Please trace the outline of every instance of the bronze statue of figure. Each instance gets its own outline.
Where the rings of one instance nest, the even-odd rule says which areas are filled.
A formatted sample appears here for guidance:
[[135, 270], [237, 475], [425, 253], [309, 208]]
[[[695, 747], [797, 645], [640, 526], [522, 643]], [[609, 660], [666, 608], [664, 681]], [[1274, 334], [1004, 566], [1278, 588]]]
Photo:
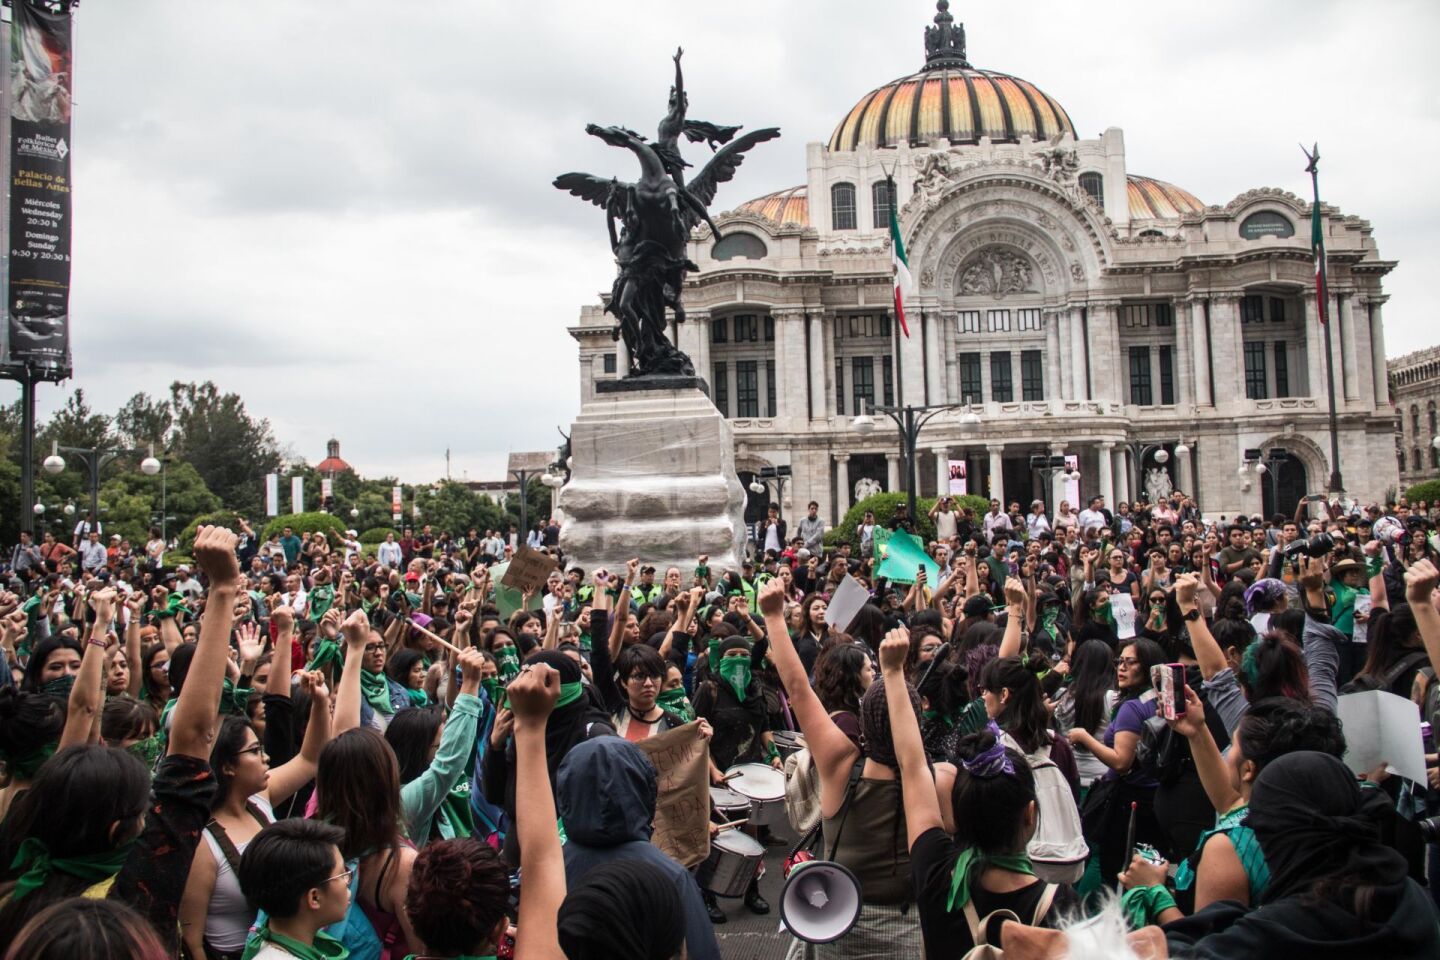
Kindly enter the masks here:
[[[626, 376], [695, 376], [692, 360], [666, 338], [668, 306], [678, 324], [685, 320], [681, 299], [685, 274], [699, 270], [684, 254], [691, 228], [704, 221], [718, 240], [720, 232], [706, 210], [720, 183], [732, 179], [746, 152], [758, 143], [780, 136], [778, 128], [767, 128], [736, 137], [739, 126], [723, 126], [685, 119], [688, 106], [680, 63], [683, 49], [674, 54], [675, 82], [654, 143], [625, 127], [586, 125], [587, 133], [634, 153], [640, 164], [640, 177], [634, 184], [571, 172], [555, 178], [554, 185], [603, 208], [618, 271], [606, 310], [617, 318], [613, 336], [624, 339], [631, 359]], [[678, 150], [681, 133], [692, 142], [708, 142], [715, 155], [687, 185], [683, 171], [689, 165]]]

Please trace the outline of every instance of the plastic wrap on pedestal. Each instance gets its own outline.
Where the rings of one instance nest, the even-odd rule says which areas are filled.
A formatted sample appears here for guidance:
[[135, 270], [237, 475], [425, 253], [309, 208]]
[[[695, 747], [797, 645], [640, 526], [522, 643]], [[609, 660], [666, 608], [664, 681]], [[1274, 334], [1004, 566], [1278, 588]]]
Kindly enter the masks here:
[[633, 556], [658, 567], [678, 566], [687, 580], [698, 555], [707, 555], [714, 571], [738, 570], [743, 557], [745, 493], [735, 473], [732, 430], [706, 395], [692, 386], [681, 389], [652, 389], [599, 395], [585, 403], [571, 431], [571, 479], [560, 492], [559, 504], [565, 518], [561, 531], [561, 545], [567, 557], [589, 571], [602, 566], [615, 571]]

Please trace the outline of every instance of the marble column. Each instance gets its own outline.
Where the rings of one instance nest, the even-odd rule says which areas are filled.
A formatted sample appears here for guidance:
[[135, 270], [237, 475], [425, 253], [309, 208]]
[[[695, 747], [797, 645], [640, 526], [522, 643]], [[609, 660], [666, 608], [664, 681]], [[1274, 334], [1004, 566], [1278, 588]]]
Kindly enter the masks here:
[[822, 314], [821, 333], [821, 342], [824, 353], [820, 376], [823, 403], [815, 409], [824, 411], [823, 416], [831, 418], [837, 416], [836, 391], [834, 381], [834, 372], [836, 362], [834, 332], [837, 319], [834, 311], [827, 311]]
[[827, 415], [827, 379], [825, 326], [820, 311], [814, 311], [807, 314], [808, 340], [807, 361], [809, 378], [808, 403], [808, 415], [813, 419], [824, 419]]
[[[1099, 485], [1098, 494], [1105, 498], [1106, 505], [1113, 508], [1115, 501], [1113, 478], [1113, 454], [1115, 444], [1107, 442], [1098, 444], [1097, 472]], [[1077, 509], [1087, 507], [1087, 502], [1075, 505]], [[1083, 501], [1089, 498], [1082, 496]]]
[[1043, 360], [1045, 391], [1045, 400], [1052, 401], [1059, 399], [1061, 395], [1060, 385], [1061, 359], [1059, 328], [1061, 316], [1057, 311], [1049, 310], [1044, 314], [1045, 352]]
[[614, 341], [616, 357], [616, 378], [624, 378], [629, 374], [631, 362], [628, 347], [623, 337]]
[[1370, 330], [1368, 320], [1368, 305], [1366, 299], [1359, 295], [1352, 295], [1344, 301], [1349, 315], [1348, 322], [1354, 342], [1353, 346], [1357, 376], [1357, 388], [1358, 402], [1362, 408], [1368, 410], [1373, 409], [1374, 401], [1374, 389], [1371, 355]]
[[[1197, 461], [1198, 451], [1192, 447], [1188, 455], [1178, 457], [1177, 470], [1178, 482], [1182, 490], [1198, 503], [1197, 480], [1198, 476]], [[1198, 446], [1198, 439], [1195, 445]]]
[[1380, 297], [1370, 300], [1369, 321], [1372, 373], [1375, 401], [1377, 406], [1384, 406], [1390, 404], [1382, 313], [1382, 307], [1389, 297]]
[[711, 326], [711, 315], [707, 311], [687, 313], [687, 320], [684, 326], [692, 329], [695, 348], [690, 355], [698, 375], [708, 383], [713, 379], [710, 348]]
[[1070, 308], [1071, 349], [1070, 354], [1073, 399], [1084, 400], [1092, 398], [1088, 384], [1088, 371], [1090, 363], [1090, 352], [1085, 336], [1085, 328], [1082, 316], [1082, 307], [1077, 305]]
[[1304, 310], [1307, 380], [1307, 395], [1321, 401], [1326, 399], [1326, 383], [1323, 330], [1318, 321], [1317, 300], [1314, 292], [1304, 294]]
[[1197, 406], [1213, 406], [1214, 402], [1210, 384], [1211, 374], [1210, 345], [1205, 315], [1206, 301], [1202, 299], [1190, 299], [1186, 305], [1189, 316], [1192, 348], [1194, 398]]
[[1059, 398], [1065, 400], [1074, 400], [1076, 396], [1074, 381], [1075, 352], [1072, 340], [1071, 312], [1069, 308], [1063, 308], [1055, 314], [1058, 344], [1058, 351], [1052, 361], [1056, 369], [1059, 383]]
[[843, 519], [846, 512], [850, 509], [851, 489], [848, 471], [848, 462], [850, 458], [848, 454], [834, 454], [836, 466], [836, 485], [835, 500], [837, 507], [837, 513], [836, 520], [837, 524]]
[[[911, 336], [899, 335], [900, 365], [900, 379], [903, 379], [903, 396], [905, 404], [923, 405], [925, 394], [926, 356], [918, 324], [911, 323]], [[877, 378], [876, 385], [878, 394], [881, 383]], [[900, 401], [900, 395], [897, 391], [896, 401]]]
[[948, 468], [949, 452], [949, 447], [931, 447], [931, 452], [934, 456], [936, 461], [936, 497], [947, 495], [949, 490], [949, 472]]
[[1351, 306], [1354, 298], [1353, 294], [1336, 295], [1337, 310], [1336, 325], [1338, 336], [1338, 350], [1344, 383], [1343, 396], [1347, 402], [1358, 400], [1360, 396], [1355, 332]]
[[944, 353], [945, 386], [947, 402], [958, 402], [960, 398], [957, 350], [958, 318], [953, 312], [944, 314], [940, 318], [941, 342]]
[[774, 361], [776, 408], [773, 415], [780, 418], [804, 420], [808, 419], [807, 379], [809, 373], [801, 363], [805, 333], [803, 311], [785, 310], [773, 313], [775, 334], [772, 357]]
[[988, 444], [987, 449], [989, 456], [989, 494], [991, 498], [1001, 501], [1002, 509], [1009, 506], [1006, 502], [1003, 477], [1003, 444]]
[[1175, 319], [1173, 375], [1176, 390], [1175, 399], [1180, 407], [1189, 407], [1194, 403], [1193, 380], [1194, 376], [1192, 354], [1191, 310], [1188, 303], [1176, 303], [1172, 302], [1172, 312]]
[[885, 453], [887, 464], [887, 492], [897, 492], [901, 491], [900, 458], [899, 453]]
[[1128, 502], [1131, 498], [1130, 485], [1130, 478], [1129, 449], [1124, 446], [1117, 446], [1113, 460], [1114, 470], [1115, 503], [1106, 503], [1113, 510], [1118, 503], [1124, 501]]
[[1212, 296], [1211, 303], [1212, 358], [1216, 405], [1229, 401], [1242, 400], [1245, 396], [1243, 338], [1239, 307], [1240, 297], [1233, 292]]
[[1118, 342], [1115, 329], [1116, 308], [1114, 304], [1091, 303], [1087, 311], [1088, 323], [1088, 337], [1087, 350], [1090, 359], [1092, 380], [1092, 399], [1110, 402], [1122, 402], [1118, 387]]
[[923, 312], [924, 338], [925, 397], [927, 403], [936, 404], [947, 402], [945, 390], [942, 341], [943, 341], [942, 323], [937, 312], [932, 309]]

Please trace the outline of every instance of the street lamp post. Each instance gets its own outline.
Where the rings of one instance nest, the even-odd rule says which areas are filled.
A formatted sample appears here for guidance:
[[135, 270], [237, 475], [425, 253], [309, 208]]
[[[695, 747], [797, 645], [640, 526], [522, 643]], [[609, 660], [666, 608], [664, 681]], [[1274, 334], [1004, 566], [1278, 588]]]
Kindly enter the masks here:
[[1053, 503], [1053, 478], [1057, 475], [1063, 475], [1067, 481], [1078, 480], [1080, 475], [1078, 470], [1070, 471], [1065, 455], [1046, 455], [1040, 454], [1030, 456], [1030, 466], [1033, 472], [1040, 474], [1044, 486], [1042, 498], [1046, 503], [1052, 522], [1059, 504]]
[[[905, 463], [908, 511], [912, 523], [916, 522], [916, 449], [919, 433], [928, 422], [940, 413], [950, 410], [965, 410], [960, 422], [962, 429], [970, 429], [980, 424], [980, 419], [967, 402], [946, 404], [892, 406], [875, 405], [873, 410], [890, 418], [897, 425], [900, 434], [902, 455]], [[873, 432], [875, 425], [874, 418], [867, 414], [862, 400], [860, 411], [853, 419], [852, 426], [856, 431], [865, 434]]]
[[765, 493], [769, 488], [770, 482], [775, 484], [775, 501], [778, 513], [783, 516], [784, 485], [792, 479], [792, 469], [790, 465], [780, 466], [764, 466], [756, 473], [754, 478], [748, 486], [751, 491], [757, 493]]
[[[1144, 492], [1144, 467], [1147, 456], [1162, 467], [1169, 462], [1171, 454], [1167, 446], [1171, 441], [1124, 440], [1122, 443], [1128, 451], [1134, 463], [1132, 474], [1134, 484], [1130, 494], [1132, 501]], [[1182, 440], [1174, 442], [1174, 455], [1182, 460], [1188, 457], [1191, 449]], [[1189, 491], [1192, 497], [1198, 500], [1197, 491]]]
[[521, 534], [522, 539], [528, 532], [528, 509], [527, 498], [528, 484], [531, 480], [547, 473], [548, 469], [541, 469], [521, 468], [511, 471], [511, 475], [515, 477], [519, 484], [519, 514]]
[[1238, 473], [1243, 479], [1249, 473], [1268, 478], [1272, 497], [1271, 509], [1273, 513], [1279, 511], [1279, 467], [1290, 458], [1288, 451], [1283, 448], [1276, 447], [1263, 451], [1257, 447], [1244, 450], [1244, 459]]
[[161, 471], [162, 465], [154, 456], [152, 447], [148, 451], [135, 448], [84, 448], [61, 446], [56, 443], [52, 445], [52, 453], [42, 462], [43, 469], [52, 476], [62, 473], [66, 467], [65, 455], [77, 457], [86, 465], [89, 474], [90, 488], [90, 516], [92, 524], [98, 524], [99, 518], [98, 496], [101, 470], [115, 460], [125, 456], [145, 456], [140, 465], [141, 471], [149, 477]]

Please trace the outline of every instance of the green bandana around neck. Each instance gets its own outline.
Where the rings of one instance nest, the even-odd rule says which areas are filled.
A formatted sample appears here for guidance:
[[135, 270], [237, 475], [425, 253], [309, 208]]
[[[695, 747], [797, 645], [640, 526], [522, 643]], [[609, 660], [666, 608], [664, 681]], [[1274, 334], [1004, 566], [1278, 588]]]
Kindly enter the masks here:
[[16, 883], [12, 896], [12, 900], [19, 900], [43, 886], [52, 872], [57, 871], [82, 879], [93, 885], [115, 876], [128, 858], [135, 841], [131, 840], [116, 848], [94, 854], [54, 859], [43, 839], [31, 836], [22, 842], [11, 865], [12, 870], [25, 868]]
[[751, 665], [748, 657], [722, 657], [719, 662], [718, 673], [729, 685], [739, 701], [744, 702], [746, 698], [746, 692], [751, 681]]
[[12, 778], [27, 782], [33, 779], [44, 762], [54, 755], [58, 747], [58, 739], [46, 743], [25, 754], [14, 757], [5, 756], [8, 769]]
[[555, 705], [555, 710], [572, 704], [582, 696], [584, 691], [582, 680], [560, 684], [560, 693]]
[[430, 701], [426, 692], [422, 689], [407, 689], [407, 694], [413, 707], [420, 708], [428, 706]]
[[683, 687], [676, 687], [670, 690], [662, 691], [658, 696], [656, 702], [661, 709], [679, 717], [687, 723], [691, 722], [696, 719], [695, 711]]
[[964, 850], [957, 859], [952, 873], [951, 886], [947, 901], [947, 910], [952, 911], [963, 908], [971, 899], [973, 886], [985, 869], [993, 867], [1031, 876], [1035, 875], [1030, 859], [1026, 853], [985, 857], [976, 846]]
[[267, 922], [258, 928], [248, 940], [242, 955], [242, 960], [250, 960], [264, 948], [266, 943], [272, 943], [300, 960], [345, 960], [349, 955], [349, 950], [341, 941], [323, 931], [316, 931], [313, 947], [273, 931]]
[[377, 673], [361, 668], [361, 685], [362, 695], [375, 711], [385, 715], [393, 715], [395, 711], [390, 699], [387, 678], [383, 673]]
[[503, 682], [507, 684], [520, 672], [520, 664], [517, 649], [513, 646], [500, 648], [495, 654], [500, 676]]
[[75, 674], [59, 677], [43, 683], [40, 688], [41, 693], [68, 699], [75, 682]]

